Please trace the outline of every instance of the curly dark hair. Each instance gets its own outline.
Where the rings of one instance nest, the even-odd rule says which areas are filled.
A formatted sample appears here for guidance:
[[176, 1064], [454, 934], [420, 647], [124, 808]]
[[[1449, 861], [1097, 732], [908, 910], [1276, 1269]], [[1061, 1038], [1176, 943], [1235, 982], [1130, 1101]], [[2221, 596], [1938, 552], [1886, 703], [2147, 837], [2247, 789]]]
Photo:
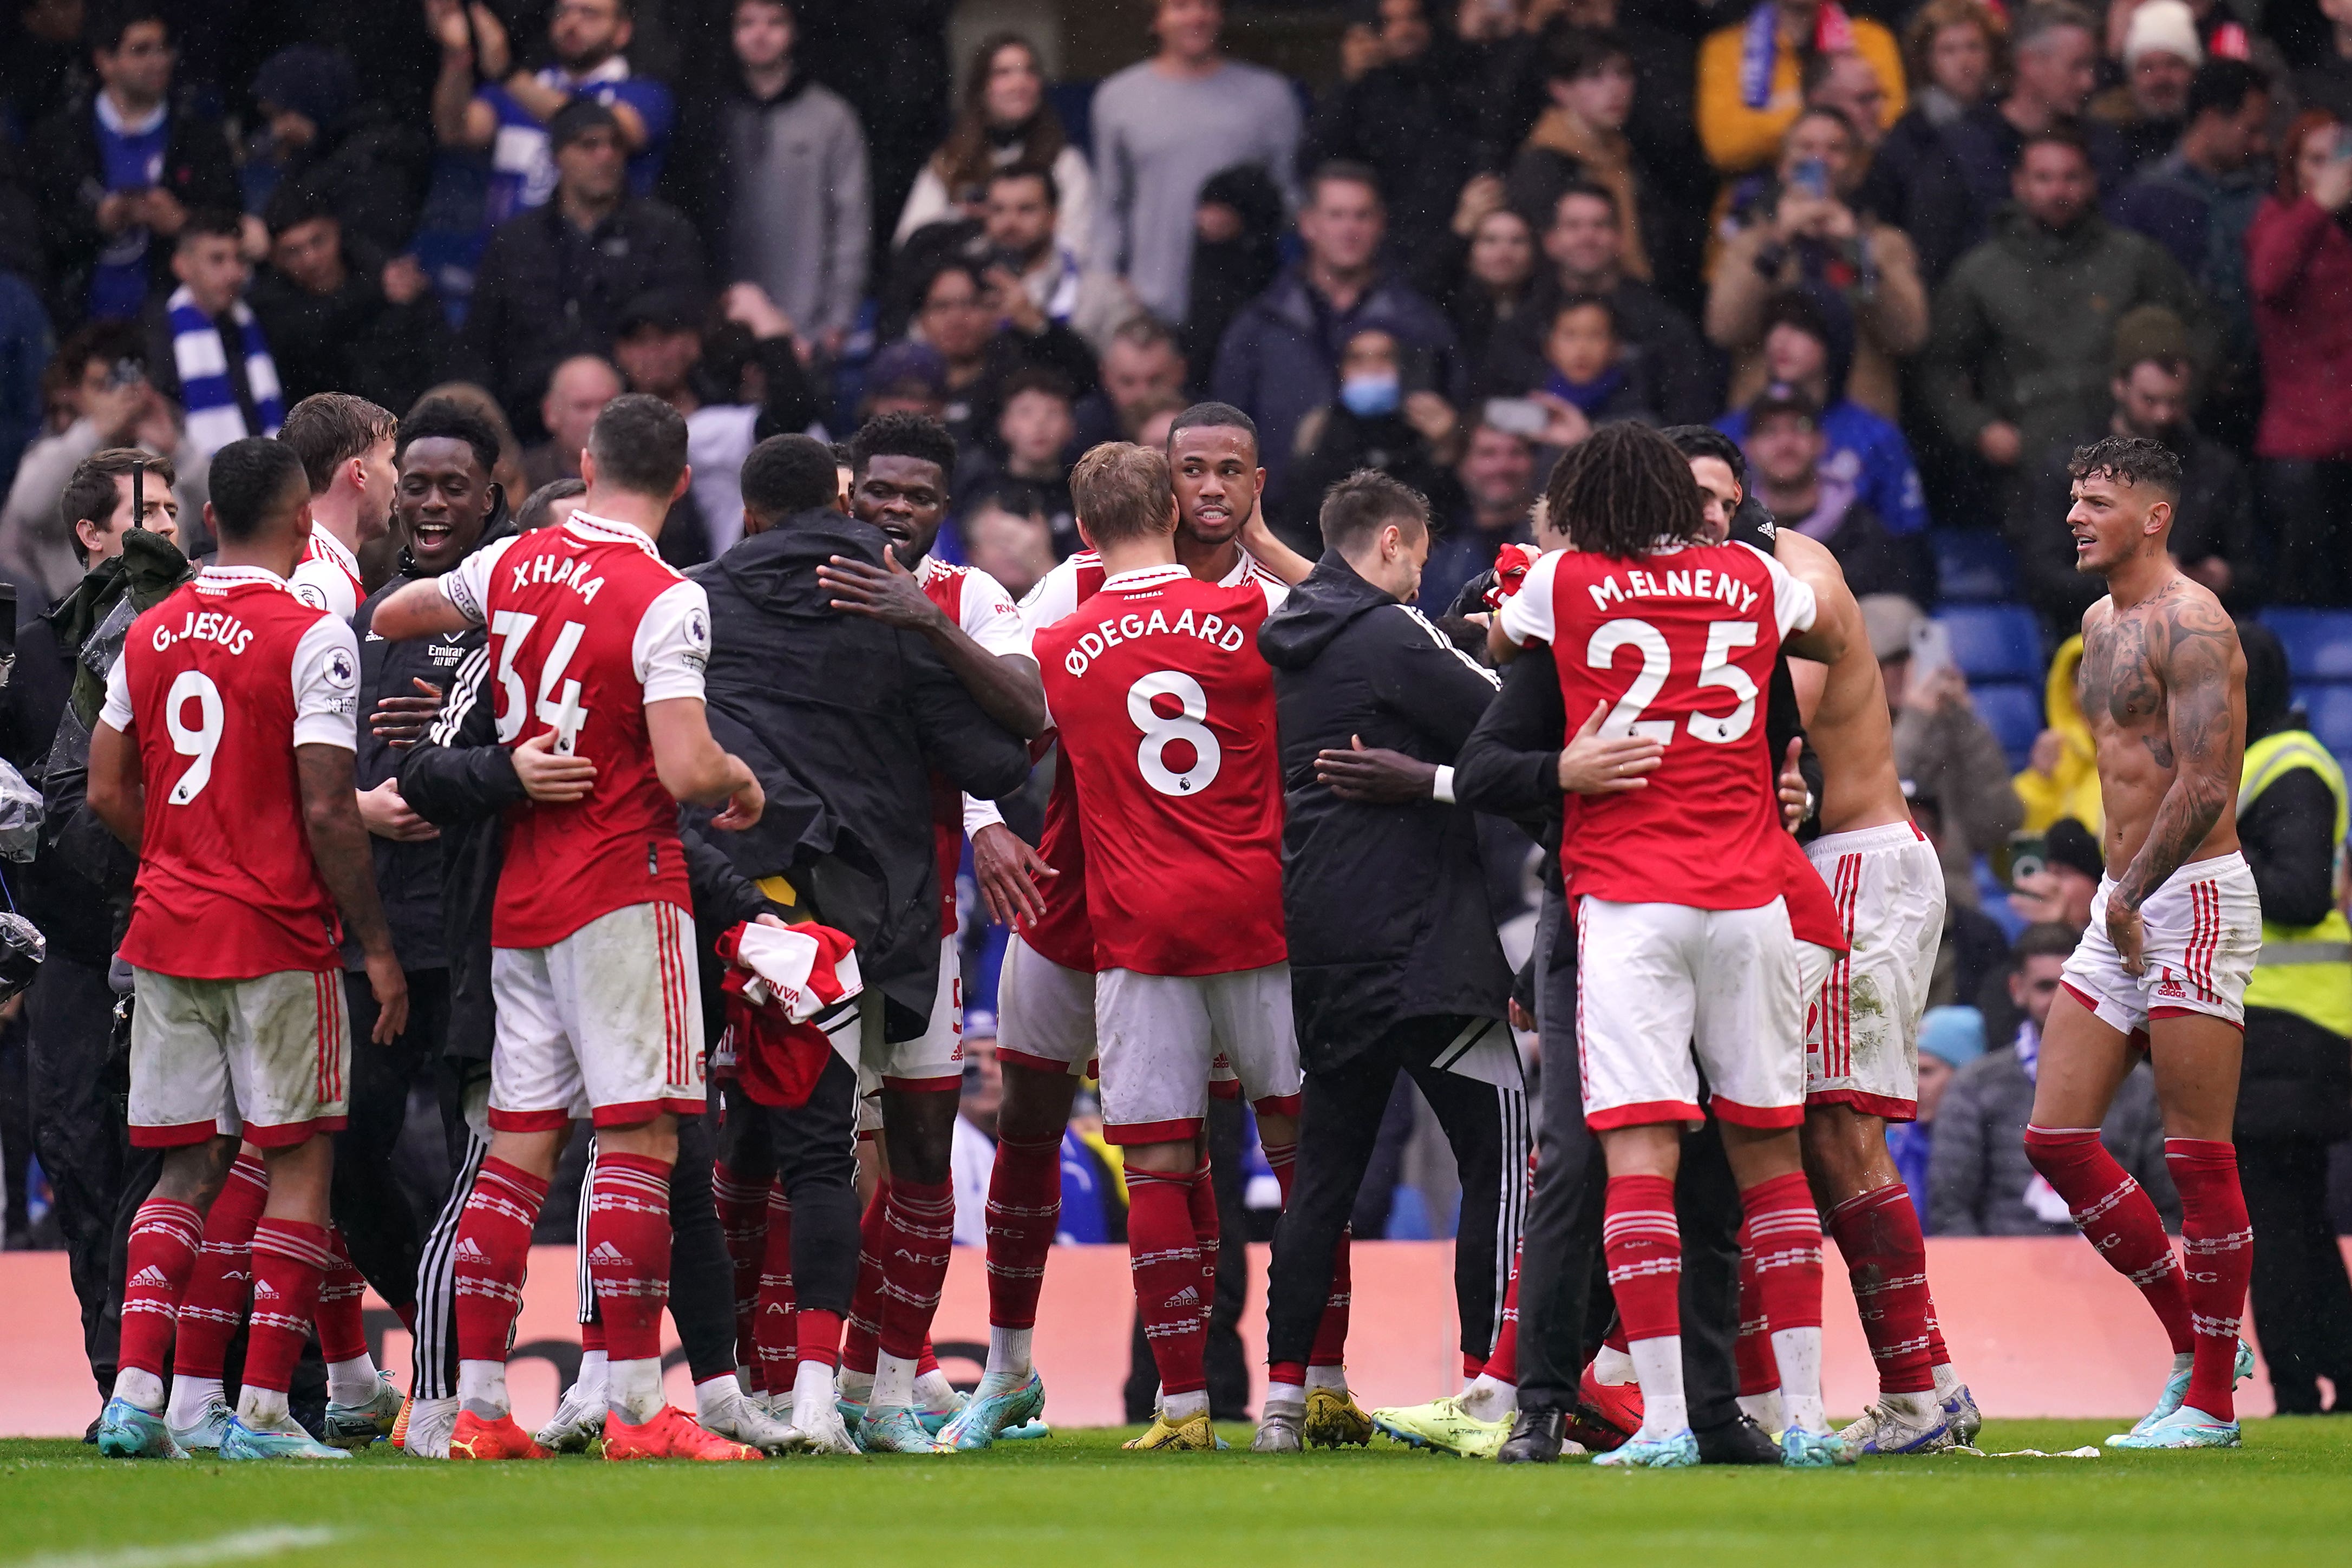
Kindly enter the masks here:
[[2145, 483], [2162, 492], [2167, 499], [2178, 501], [2181, 490], [2182, 470], [2179, 457], [2162, 442], [2142, 437], [2110, 436], [2074, 450], [2067, 470], [2071, 481], [2100, 477], [2135, 488]]
[[1705, 535], [1705, 500], [1683, 453], [1659, 431], [1630, 421], [1601, 426], [1556, 463], [1549, 480], [1545, 498], [1551, 526], [1565, 532], [1576, 548], [1621, 561], [1649, 555], [1658, 541], [1699, 542]]
[[956, 450], [953, 437], [940, 421], [915, 413], [891, 413], [876, 416], [860, 427], [846, 445], [852, 474], [861, 480], [872, 458], [878, 456], [906, 457], [933, 463], [940, 468], [943, 481], [952, 477], [956, 467]]

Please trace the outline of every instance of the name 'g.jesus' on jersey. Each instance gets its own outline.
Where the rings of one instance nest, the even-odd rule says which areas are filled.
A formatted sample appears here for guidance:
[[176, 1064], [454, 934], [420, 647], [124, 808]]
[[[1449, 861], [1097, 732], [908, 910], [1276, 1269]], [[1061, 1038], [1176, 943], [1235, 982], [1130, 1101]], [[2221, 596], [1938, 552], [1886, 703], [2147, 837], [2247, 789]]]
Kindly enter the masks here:
[[1285, 959], [1280, 845], [1283, 814], [1271, 672], [1255, 646], [1268, 598], [1254, 581], [1230, 586], [1202, 583], [1178, 565], [1113, 575], [1071, 616], [1036, 633], [1034, 645], [1050, 713], [1076, 786], [1096, 967], [1175, 977], [1230, 973], [1269, 966]]
[[1574, 549], [1546, 554], [1500, 610], [1502, 630], [1519, 644], [1542, 640], [1552, 645], [1569, 723], [1578, 727], [1601, 701], [1612, 704], [1601, 734], [1649, 736], [1664, 743], [1665, 752], [1644, 788], [1612, 795], [1570, 796], [1563, 826], [1561, 858], [1568, 892], [1615, 902], [1662, 902], [1710, 910], [1756, 909], [1783, 895], [1789, 881], [1788, 844], [1773, 792], [1763, 701], [1782, 637], [1815, 623], [1815, 595], [1771, 557], [1745, 544], [1661, 545], [1649, 554], [1624, 561]]

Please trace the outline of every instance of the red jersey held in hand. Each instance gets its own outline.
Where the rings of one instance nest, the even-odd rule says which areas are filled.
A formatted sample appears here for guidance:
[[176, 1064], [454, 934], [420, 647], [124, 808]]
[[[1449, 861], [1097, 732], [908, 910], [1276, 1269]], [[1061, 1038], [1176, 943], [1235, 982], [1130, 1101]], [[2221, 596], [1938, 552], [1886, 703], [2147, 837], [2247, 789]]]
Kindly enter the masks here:
[[1204, 584], [1174, 564], [1111, 576], [1075, 614], [1035, 635], [1034, 645], [1066, 768], [1074, 784], [1085, 855], [1086, 906], [1095, 936], [1091, 968], [1182, 976], [1237, 973], [1285, 961], [1280, 849], [1283, 813], [1271, 673], [1255, 646], [1267, 609], [1267, 595], [1253, 581], [1232, 586]]
[[297, 598], [284, 580], [261, 568], [213, 566], [137, 618], [110, 677], [101, 721], [131, 738], [137, 748], [146, 795], [140, 864], [123, 959], [142, 969], [188, 979], [249, 979], [281, 972], [337, 970], [337, 916], [311, 852], [294, 749], [310, 743], [354, 750], [359, 668], [357, 642], [347, 623]]
[[1568, 892], [1615, 902], [1661, 902], [1717, 910], [1758, 908], [1783, 895], [1792, 877], [1789, 838], [1780, 824], [1762, 706], [1782, 637], [1812, 626], [1816, 606], [1812, 592], [1772, 558], [1745, 544], [1662, 544], [1651, 553], [1627, 561], [1573, 550], [1545, 554], [1498, 612], [1505, 633], [1522, 644], [1539, 639], [1551, 644], [1571, 731], [1602, 701], [1612, 704], [1601, 733], [1651, 736], [1665, 744], [1661, 764], [1640, 791], [1569, 798], [1560, 854]]
[[633, 526], [577, 512], [562, 527], [536, 530], [477, 552], [437, 580], [453, 606], [489, 630], [499, 742], [509, 747], [552, 731], [557, 753], [589, 758], [597, 767], [593, 791], [578, 803], [519, 805], [512, 810], [493, 915], [492, 943], [504, 948], [548, 947], [603, 915], [635, 904], [663, 900], [691, 910], [675, 800], [660, 783], [646, 727], [646, 705], [665, 700], [702, 697], [710, 619], [704, 590], [660, 560], [650, 537]]

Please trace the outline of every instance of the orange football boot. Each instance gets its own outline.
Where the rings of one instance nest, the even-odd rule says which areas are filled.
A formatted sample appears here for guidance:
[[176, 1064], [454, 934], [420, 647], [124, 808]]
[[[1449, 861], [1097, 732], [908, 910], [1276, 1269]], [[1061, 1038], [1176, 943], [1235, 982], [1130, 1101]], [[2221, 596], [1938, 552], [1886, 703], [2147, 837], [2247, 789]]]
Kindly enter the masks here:
[[616, 1413], [606, 1415], [603, 1456], [609, 1460], [681, 1458], [706, 1461], [761, 1460], [766, 1457], [756, 1448], [711, 1433], [675, 1407], [667, 1405], [643, 1425], [632, 1426], [621, 1420]]

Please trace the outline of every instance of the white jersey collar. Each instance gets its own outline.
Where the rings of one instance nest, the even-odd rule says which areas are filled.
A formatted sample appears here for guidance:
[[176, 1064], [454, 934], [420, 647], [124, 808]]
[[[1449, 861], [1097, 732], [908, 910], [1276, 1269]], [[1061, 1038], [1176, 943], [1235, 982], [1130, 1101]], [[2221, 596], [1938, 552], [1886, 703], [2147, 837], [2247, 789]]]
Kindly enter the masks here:
[[1191, 574], [1180, 564], [1170, 564], [1139, 569], [1108, 576], [1103, 584], [1104, 591], [1130, 589], [1156, 585], [1190, 577]]

